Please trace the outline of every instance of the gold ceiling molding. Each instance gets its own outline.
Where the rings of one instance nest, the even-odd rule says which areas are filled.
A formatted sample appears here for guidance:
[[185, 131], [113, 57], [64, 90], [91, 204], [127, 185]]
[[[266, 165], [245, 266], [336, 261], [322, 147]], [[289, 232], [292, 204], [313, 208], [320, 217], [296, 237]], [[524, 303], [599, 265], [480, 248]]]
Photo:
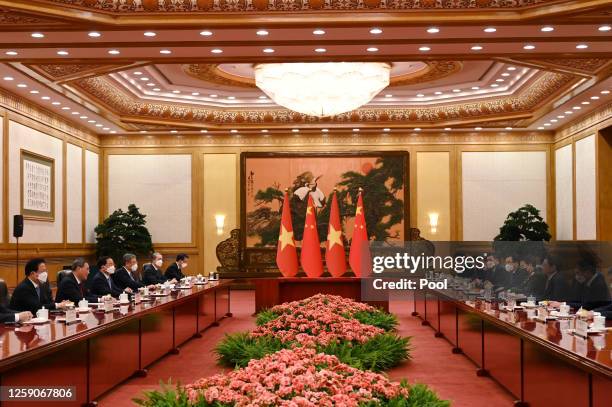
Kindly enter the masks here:
[[567, 70], [589, 75], [594, 75], [610, 63], [610, 59], [606, 58], [588, 58], [578, 59], [556, 58], [552, 58], [548, 59], [526, 60], [524, 62], [532, 63], [540, 66]]
[[447, 122], [483, 122], [508, 119], [518, 116], [525, 117], [576, 80], [574, 75], [551, 72], [544, 72], [517, 95], [487, 99], [473, 102], [451, 103], [444, 105], [409, 108], [364, 108], [331, 117], [320, 118], [301, 114], [285, 109], [264, 109], [256, 110], [234, 109], [210, 109], [191, 105], [144, 101], [136, 99], [105, 77], [96, 77], [77, 80], [72, 83], [121, 116], [124, 122], [148, 122], [178, 126], [196, 127], [232, 125], [240, 126], [314, 124], [312, 125], [333, 124], [339, 125], [354, 123], [375, 124], [390, 123], [400, 125], [434, 125], [439, 126]]
[[23, 13], [4, 8], [0, 8], [0, 25], [4, 28], [19, 26], [26, 26], [31, 28], [33, 26], [63, 26], [67, 25], [66, 23], [46, 18], [31, 14]]
[[[181, 69], [188, 75], [199, 80], [209, 83], [220, 85], [244, 88], [256, 88], [255, 79], [231, 74], [221, 69], [218, 64], [184, 64]], [[458, 61], [426, 61], [424, 68], [414, 72], [393, 76], [390, 81], [390, 86], [404, 86], [438, 80], [446, 77], [460, 71], [464, 65]]]
[[106, 135], [101, 138], [102, 148], [109, 148], [178, 147], [235, 146], [279, 146], [283, 147], [320, 146], [340, 146], [344, 148], [348, 146], [398, 146], [434, 144], [440, 145], [481, 144], [509, 145], [514, 144], [550, 144], [554, 142], [552, 132], [456, 132], [417, 133], [408, 131], [398, 130], [391, 134], [360, 134], [348, 132], [344, 134], [327, 135], [302, 133], [297, 135], [288, 132], [284, 134], [250, 135], [204, 135], [198, 134], [180, 135], [172, 134], [136, 135]]
[[103, 72], [121, 67], [121, 65], [79, 64], [26, 64], [26, 66], [42, 74], [49, 79], [55, 81], [73, 77], [76, 75], [100, 72]]
[[169, 12], [173, 13], [202, 12], [221, 12], [268, 11], [299, 12], [317, 10], [392, 10], [437, 9], [441, 10], [456, 9], [513, 9], [550, 3], [557, 0], [47, 0], [48, 3], [56, 3], [109, 12], [120, 13]]
[[7, 91], [0, 89], [0, 107], [14, 112], [57, 130], [70, 135], [76, 138], [98, 147], [100, 143], [99, 137], [95, 134], [76, 126], [71, 122], [58, 115], [52, 113], [34, 104]]

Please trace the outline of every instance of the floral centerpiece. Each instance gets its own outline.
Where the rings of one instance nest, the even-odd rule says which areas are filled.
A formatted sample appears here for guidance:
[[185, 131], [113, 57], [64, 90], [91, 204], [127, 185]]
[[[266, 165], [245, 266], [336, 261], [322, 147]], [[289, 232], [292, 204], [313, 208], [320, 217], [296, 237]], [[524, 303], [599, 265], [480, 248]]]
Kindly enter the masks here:
[[284, 349], [257, 360], [253, 360], [244, 368], [202, 379], [183, 387], [178, 386], [176, 391], [165, 389], [161, 391], [146, 392], [144, 399], [134, 401], [143, 406], [156, 406], [245, 407], [266, 406], [297, 407], [338, 406], [349, 407], [382, 406], [405, 407], [449, 407], [449, 402], [441, 400], [424, 385], [409, 386], [405, 383], [392, 382], [383, 375], [369, 371], [363, 371], [342, 363], [337, 357], [317, 352], [310, 348], [300, 347], [293, 349]]
[[[402, 338], [392, 331], [398, 322], [394, 316], [367, 305], [337, 296], [317, 295], [304, 300], [282, 304], [273, 308], [258, 316], [258, 327], [251, 332], [228, 335], [215, 348], [222, 365], [245, 367], [251, 359], [257, 359], [281, 349], [292, 349], [300, 347], [312, 348], [329, 355], [335, 355], [343, 362], [357, 368], [378, 371], [386, 370], [409, 358], [408, 344], [410, 338]], [[362, 322], [369, 321], [379, 322], [382, 327]]]

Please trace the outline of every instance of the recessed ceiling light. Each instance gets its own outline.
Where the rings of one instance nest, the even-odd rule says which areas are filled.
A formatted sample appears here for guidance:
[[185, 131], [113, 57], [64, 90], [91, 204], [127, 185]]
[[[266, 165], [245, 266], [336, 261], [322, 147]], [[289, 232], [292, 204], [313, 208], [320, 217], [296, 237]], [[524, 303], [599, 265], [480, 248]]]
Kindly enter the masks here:
[[16, 51], [10, 50], [12, 51], [6, 51], [5, 54], [10, 56], [14, 56], [18, 55], [18, 52]]
[[440, 31], [441, 30], [437, 27], [431, 27], [427, 29], [427, 32], [431, 34], [439, 33]]
[[372, 34], [377, 35], [382, 33], [383, 31], [382, 29], [378, 28], [373, 28], [368, 31]]
[[232, 133], [236, 133], [239, 131], [236, 129], [231, 129], [230, 132]]
[[67, 110], [65, 111], [72, 109], [70, 107], [66, 106], [62, 107], [62, 110]]
[[420, 98], [426, 96], [424, 94], [420, 93], [416, 95], [416, 96]]
[[612, 27], [609, 25], [603, 25], [598, 28], [599, 31], [603, 32], [607, 32], [611, 30], [612, 30]]
[[325, 133], [329, 132], [329, 130], [325, 128], [321, 130], [324, 134]]
[[579, 44], [575, 46], [577, 47], [575, 48], [580, 49], [587, 49], [589, 46], [586, 44]]
[[300, 130], [298, 129], [294, 129], [296, 128], [292, 129], [292, 132], [295, 133], [299, 133]]
[[544, 130], [544, 127], [541, 127], [541, 126], [536, 129], [540, 130]]
[[58, 53], [56, 54], [63, 56], [69, 55], [69, 52], [65, 50], [61, 50], [56, 52]]
[[563, 112], [567, 115], [569, 115], [573, 114], [573, 111], [568, 111], [570, 110]]
[[376, 47], [368, 47], [366, 50], [366, 51], [371, 52], [376, 52], [380, 50]]
[[493, 33], [497, 31], [497, 29], [493, 27], [488, 27], [483, 30], [483, 31], [487, 33]]
[[179, 90], [173, 90], [172, 93], [175, 94], [179, 94], [182, 92]]
[[414, 131], [418, 131], [417, 132], [421, 131], [421, 128], [415, 128]]
[[162, 90], [159, 88], [153, 88], [153, 91], [158, 92]]
[[354, 132], [358, 132], [361, 130], [359, 128], [355, 128], [351, 130]]
[[266, 129], [262, 129], [261, 131], [262, 133], [266, 133], [269, 131]]
[[87, 119], [88, 117], [84, 115], [83, 115], [78, 118], [82, 119]]
[[513, 130], [513, 127], [506, 127], [505, 129], [509, 131], [509, 130]]
[[237, 98], [234, 96], [228, 96], [227, 99], [231, 100], [235, 100]]
[[115, 49], [111, 49], [113, 50], [109, 50], [108, 53], [112, 55], [116, 55], [120, 54], [120, 51]]
[[211, 52], [211, 53], [215, 54], [219, 54], [223, 53], [223, 50], [222, 49], [214, 48], [216, 49], [212, 49]]
[[149, 81], [149, 78], [147, 77], [140, 77], [139, 79], [142, 81]]
[[191, 95], [194, 96], [198, 96], [201, 94], [198, 92], [192, 92]]
[[548, 127], [552, 125], [551, 123], [544, 123], [544, 126]]
[[145, 33], [144, 31], [144, 36], [149, 37], [155, 37], [157, 34], [154, 32], [150, 31], [146, 31]]
[[40, 92], [37, 90], [32, 90], [28, 93], [33, 94], [37, 94]]
[[528, 50], [532, 50], [536, 48], [535, 46], [531, 44], [526, 44], [528, 45], [523, 46], [523, 49]]
[[103, 124], [96, 124], [95, 127], [103, 127]]
[[139, 133], [147, 133], [147, 130], [140, 130]]
[[482, 50], [483, 48], [483, 47], [479, 45], [474, 45], [476, 46], [472, 46], [471, 49], [471, 50], [478, 51]]
[[174, 134], [178, 133], [178, 131], [176, 130], [171, 130], [170, 132]]
[[387, 98], [391, 98], [394, 96], [391, 94], [386, 94], [385, 97]]
[[258, 98], [263, 100], [267, 99], [267, 97], [263, 95], [261, 96], [258, 97]]
[[474, 86], [470, 89], [474, 90], [478, 90], [481, 88], [478, 86]]
[[456, 93], [460, 93], [461, 91], [461, 89], [453, 89], [453, 92]]
[[48, 96], [42, 96], [41, 99], [44, 100], [49, 100], [52, 99]]
[[475, 127], [475, 130], [478, 131], [482, 130], [482, 127]]
[[431, 48], [427, 46], [421, 46], [420, 48], [419, 46], [419, 51], [426, 52], [431, 50]]
[[101, 33], [93, 31], [88, 33], [88, 36], [92, 38], [97, 38], [101, 37]]
[[110, 130], [110, 128], [106, 127], [104, 127], [103, 130], [106, 131]]
[[544, 32], [551, 32], [555, 30], [554, 27], [550, 26], [545, 26], [541, 28], [541, 31]]
[[550, 122], [555, 123], [559, 121], [556, 119], [550, 119]]
[[206, 129], [202, 129], [201, 128], [200, 133], [206, 133], [209, 131]]
[[590, 105], [590, 102], [586, 101], [584, 101], [583, 100], [582, 105]]
[[263, 52], [266, 53], [274, 53], [275, 51], [274, 49], [270, 48], [267, 48], [263, 49]]
[[392, 130], [389, 128], [383, 128], [383, 131], [385, 132], [389, 132]]
[[134, 74], [132, 75], [138, 75], [136, 76], [141, 75], [144, 74], [140, 71], [136, 71], [132, 73]]
[[14, 78], [9, 76], [5, 76], [4, 78], [3, 76], [3, 80], [8, 81], [13, 81], [14, 79]]
[[444, 93], [441, 91], [437, 91], [436, 90], [435, 95], [441, 95]]
[[210, 94], [209, 97], [214, 98], [218, 97], [218, 95], [216, 94]]
[[506, 79], [499, 78], [495, 80], [497, 81], [495, 82], [504, 82], [505, 80]]
[[563, 119], [567, 116], [562, 115], [558, 115], [557, 118], [562, 119]]
[[443, 130], [447, 131], [451, 131], [453, 129], [449, 127], [447, 127]]
[[213, 35], [212, 31], [206, 30], [204, 30], [200, 32], [200, 35], [203, 36], [211, 36]]
[[74, 111], [70, 114], [75, 115], [79, 115], [80, 113], [76, 111]]
[[88, 120], [88, 124], [89, 123], [93, 124], [97, 122], [94, 120]]
[[326, 32], [324, 30], [320, 29], [315, 29], [313, 32], [314, 35], [324, 35]]
[[31, 37], [36, 38], [44, 38], [45, 36], [44, 34], [39, 32], [36, 32], [31, 34]]
[[495, 84], [493, 84], [490, 86], [494, 88], [499, 87], [499, 84], [494, 83]]
[[258, 30], [256, 33], [256, 35], [261, 36], [266, 36], [270, 33], [266, 30]]
[[147, 83], [146, 86], [150, 87], [154, 87], [155, 85], [155, 83]]
[[511, 66], [506, 69], [509, 71], [515, 71], [517, 68], [513, 66]]
[[114, 130], [111, 130], [110, 132], [111, 134], [115, 134], [118, 133]]
[[576, 110], [581, 110], [581, 107], [579, 106], [574, 106], [573, 109]]
[[327, 50], [324, 48], [317, 48], [316, 47], [315, 52], [320, 53], [325, 53]]
[[594, 100], [598, 100], [601, 98], [598, 96], [593, 96], [589, 99]]
[[611, 92], [608, 90], [605, 90], [601, 91], [601, 94], [608, 94]]
[[167, 55], [172, 53], [172, 51], [171, 50], [163, 49], [164, 50], [160, 50], [160, 54], [163, 54]]
[[61, 103], [56, 101], [55, 101], [51, 103], [53, 104], [52, 105], [56, 106], [61, 105]]

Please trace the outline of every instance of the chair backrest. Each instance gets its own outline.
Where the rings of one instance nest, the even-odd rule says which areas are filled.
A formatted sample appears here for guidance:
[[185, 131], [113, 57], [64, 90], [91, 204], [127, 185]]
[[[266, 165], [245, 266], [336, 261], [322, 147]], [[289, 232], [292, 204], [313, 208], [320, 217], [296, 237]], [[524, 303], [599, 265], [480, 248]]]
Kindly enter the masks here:
[[4, 279], [0, 279], [0, 305], [1, 303], [4, 307], [8, 306], [9, 300], [9, 294], [7, 285]]
[[72, 270], [61, 270], [57, 272], [57, 277], [56, 282], [58, 286], [59, 284], [63, 278], [72, 273]]

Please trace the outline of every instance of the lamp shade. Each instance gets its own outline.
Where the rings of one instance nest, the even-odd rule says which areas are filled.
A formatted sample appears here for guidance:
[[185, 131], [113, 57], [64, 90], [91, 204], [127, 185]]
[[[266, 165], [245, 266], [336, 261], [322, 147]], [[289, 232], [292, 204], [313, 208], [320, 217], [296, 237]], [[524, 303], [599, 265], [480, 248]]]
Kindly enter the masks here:
[[387, 63], [371, 62], [329, 62], [325, 63], [281, 63], [259, 64], [255, 66], [255, 73], [256, 85], [273, 100], [279, 105], [300, 113], [318, 117], [331, 116], [354, 110], [370, 102], [378, 93], [389, 85], [391, 65]]

